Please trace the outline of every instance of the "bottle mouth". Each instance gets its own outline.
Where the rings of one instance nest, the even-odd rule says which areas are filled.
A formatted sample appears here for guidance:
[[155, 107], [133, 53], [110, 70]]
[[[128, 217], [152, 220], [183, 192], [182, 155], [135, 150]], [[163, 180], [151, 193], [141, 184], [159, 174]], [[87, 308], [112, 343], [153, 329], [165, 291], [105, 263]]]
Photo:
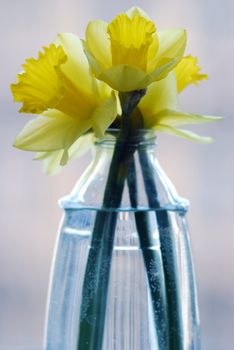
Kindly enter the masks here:
[[111, 145], [109, 146], [115, 145], [118, 141], [118, 143], [122, 143], [123, 142], [133, 146], [142, 146], [146, 145], [149, 146], [151, 145], [155, 147], [156, 145], [156, 140], [157, 136], [154, 130], [150, 129], [137, 129], [126, 137], [121, 134], [120, 129], [118, 129], [108, 128], [103, 136], [104, 137], [95, 138], [93, 142], [97, 145]]

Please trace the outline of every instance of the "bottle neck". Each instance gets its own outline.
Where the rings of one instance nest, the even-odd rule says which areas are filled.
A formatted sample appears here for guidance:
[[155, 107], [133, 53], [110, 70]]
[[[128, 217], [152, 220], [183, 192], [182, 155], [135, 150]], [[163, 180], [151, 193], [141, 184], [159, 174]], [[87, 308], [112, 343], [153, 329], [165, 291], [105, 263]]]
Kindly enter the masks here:
[[104, 137], [100, 138], [94, 140], [94, 159], [85, 171], [70, 195], [60, 201], [60, 205], [66, 209], [83, 208], [111, 210], [120, 210], [124, 211], [130, 208], [144, 210], [160, 210], [163, 208], [171, 208], [176, 211], [178, 207], [186, 207], [187, 205], [184, 201], [179, 198], [173, 186], [159, 165], [156, 158], [156, 138], [155, 133], [151, 130], [138, 130], [137, 133], [131, 134], [126, 138], [122, 138], [118, 130], [108, 130]]
[[97, 150], [106, 150], [113, 151], [115, 147], [124, 143], [129, 151], [132, 147], [134, 150], [138, 150], [142, 148], [147, 149], [154, 149], [155, 151], [156, 145], [156, 135], [153, 130], [143, 129], [139, 129], [134, 131], [134, 133], [128, 135], [127, 138], [122, 136], [120, 131], [116, 129], [108, 129], [106, 133], [103, 137], [97, 138], [94, 141], [94, 145]]

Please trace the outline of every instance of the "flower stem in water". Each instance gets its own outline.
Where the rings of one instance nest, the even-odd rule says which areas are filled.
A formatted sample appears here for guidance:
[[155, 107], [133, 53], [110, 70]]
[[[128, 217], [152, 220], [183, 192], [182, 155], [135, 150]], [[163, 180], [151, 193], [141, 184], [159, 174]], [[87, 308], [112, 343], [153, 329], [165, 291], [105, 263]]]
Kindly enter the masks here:
[[150, 208], [154, 208], [158, 226], [162, 256], [167, 298], [167, 308], [169, 327], [169, 350], [183, 350], [183, 332], [182, 313], [180, 295], [179, 273], [178, 268], [176, 254], [175, 238], [171, 229], [170, 219], [167, 210], [161, 208], [158, 199], [158, 194], [154, 176], [153, 166], [152, 165], [145, 149], [141, 148], [139, 151], [139, 155], [145, 187]]
[[[145, 211], [136, 211], [134, 212], [137, 231], [139, 239], [140, 247], [142, 251], [145, 266], [147, 274], [148, 283], [150, 288], [156, 336], [157, 337], [158, 347], [161, 350], [168, 350], [168, 328], [167, 309], [166, 290], [164, 276], [164, 272], [161, 254], [161, 252], [154, 249], [154, 240], [152, 236], [152, 224], [149, 220], [150, 213]], [[132, 158], [131, 167], [129, 171], [128, 182], [130, 201], [133, 208], [138, 208], [138, 198], [136, 178], [136, 171], [134, 158], [133, 160]]]

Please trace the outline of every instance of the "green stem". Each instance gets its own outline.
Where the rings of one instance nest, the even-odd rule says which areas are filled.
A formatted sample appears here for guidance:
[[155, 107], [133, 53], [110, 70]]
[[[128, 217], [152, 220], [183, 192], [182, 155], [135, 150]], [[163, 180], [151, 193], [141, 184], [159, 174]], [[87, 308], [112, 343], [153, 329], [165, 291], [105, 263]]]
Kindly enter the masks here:
[[180, 294], [180, 288], [179, 277], [176, 253], [175, 238], [171, 229], [170, 219], [167, 210], [162, 208], [158, 200], [158, 194], [154, 176], [153, 166], [152, 165], [145, 150], [142, 147], [139, 151], [139, 155], [144, 181], [146, 191], [150, 208], [155, 209], [155, 213], [158, 225], [164, 272], [167, 298], [167, 307], [169, 326], [169, 350], [183, 350], [183, 327]]
[[108, 289], [111, 262], [118, 211], [116, 209], [120, 206], [121, 202], [125, 179], [126, 179], [130, 162], [135, 149], [129, 142], [131, 138], [131, 121], [130, 117], [134, 108], [138, 103], [145, 92], [143, 91], [136, 91], [129, 94], [120, 96], [123, 110], [122, 120], [122, 124], [119, 136], [117, 139], [110, 167], [101, 210], [97, 212], [92, 236], [91, 247], [89, 251], [83, 285], [80, 317], [78, 341], [77, 344], [77, 350], [102, 350]]
[[[109, 277], [111, 265], [111, 261], [116, 224], [118, 212], [114, 210], [112, 212], [109, 208], [118, 208], [120, 204], [122, 196], [125, 175], [128, 167], [127, 163], [124, 159], [124, 144], [116, 147], [111, 166], [103, 206], [106, 209], [97, 212], [87, 264], [83, 287], [80, 321], [79, 340], [77, 349], [82, 350], [97, 350], [102, 348], [102, 340], [104, 329], [106, 304], [107, 298]], [[116, 181], [112, 178], [117, 176]]]
[[[154, 239], [152, 236], [152, 224], [150, 221], [150, 213], [143, 210], [134, 212], [136, 225], [139, 238], [140, 247], [142, 251], [145, 266], [147, 274], [148, 283], [150, 288], [156, 336], [157, 336], [158, 346], [160, 350], [168, 350], [168, 329], [167, 308], [166, 291], [163, 266], [161, 252], [154, 249], [155, 244]], [[132, 208], [138, 208], [138, 198], [136, 178], [136, 168], [134, 159], [132, 159], [131, 166], [129, 173], [128, 180], [129, 194]]]

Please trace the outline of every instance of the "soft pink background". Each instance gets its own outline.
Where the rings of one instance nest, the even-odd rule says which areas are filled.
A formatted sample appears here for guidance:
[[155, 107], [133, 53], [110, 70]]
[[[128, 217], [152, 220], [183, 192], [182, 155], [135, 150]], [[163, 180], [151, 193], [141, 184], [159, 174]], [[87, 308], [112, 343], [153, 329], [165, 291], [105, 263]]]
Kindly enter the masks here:
[[[16, 349], [31, 350], [41, 349], [45, 306], [50, 266], [58, 224], [62, 213], [57, 204], [57, 199], [70, 191], [88, 160], [76, 161], [65, 168], [62, 173], [54, 177], [46, 177], [42, 172], [42, 164], [31, 161], [32, 154], [13, 149], [11, 145], [14, 137], [30, 117], [16, 114], [18, 106], [13, 104], [8, 85], [15, 80], [15, 76], [26, 57], [35, 56], [41, 47], [51, 42], [58, 32], [74, 32], [82, 37], [87, 22], [93, 18], [108, 20], [118, 13], [133, 5], [134, 1], [126, 0], [77, 0], [42, 0], [38, 1], [26, 0], [9, 0], [0, 2], [0, 31], [1, 35], [0, 50], [0, 141], [1, 179], [0, 184], [1, 222], [0, 267], [1, 271], [0, 286], [0, 350]], [[234, 234], [233, 230], [234, 210], [233, 184], [234, 180], [234, 163], [233, 159], [234, 143], [233, 96], [234, 88], [234, 22], [233, 18], [234, 4], [232, 0], [160, 0], [139, 0], [135, 3], [143, 7], [153, 18], [159, 28], [180, 27], [186, 28], [188, 33], [188, 52], [198, 56], [204, 69], [210, 76], [209, 81], [201, 85], [199, 89], [192, 87], [181, 95], [181, 109], [200, 113], [225, 116], [224, 122], [202, 126], [195, 129], [215, 137], [215, 143], [208, 146], [202, 146], [164, 135], [159, 136], [158, 153], [162, 165], [177, 188], [180, 195], [187, 197], [191, 203], [189, 217], [198, 284], [202, 326], [203, 348], [209, 350], [232, 350], [234, 342], [233, 328], [234, 324]]]

